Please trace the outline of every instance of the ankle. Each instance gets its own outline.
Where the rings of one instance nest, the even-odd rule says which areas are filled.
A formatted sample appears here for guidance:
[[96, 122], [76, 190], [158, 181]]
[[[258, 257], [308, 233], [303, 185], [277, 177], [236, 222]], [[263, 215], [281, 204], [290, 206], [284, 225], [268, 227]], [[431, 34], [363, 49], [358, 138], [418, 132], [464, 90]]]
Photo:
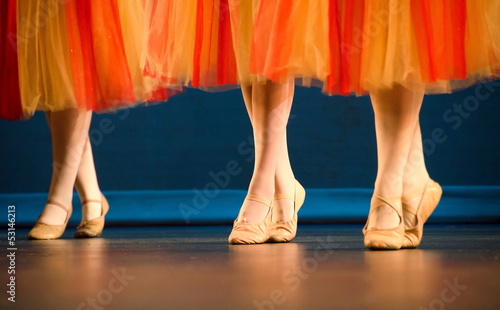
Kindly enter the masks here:
[[389, 184], [391, 183], [383, 182], [377, 182], [375, 183], [374, 192], [373, 196], [377, 196], [386, 198], [390, 198], [401, 197], [403, 193], [403, 188], [402, 183], [397, 184], [395, 183]]
[[272, 214], [273, 221], [288, 221], [292, 219], [293, 219], [295, 208], [295, 203], [294, 198], [293, 196], [287, 197], [280, 196], [280, 198], [273, 201], [273, 216]]
[[[245, 222], [250, 224], [255, 223], [259, 223], [263, 221], [270, 211], [270, 206], [266, 204], [269, 203], [268, 202], [262, 198], [258, 197], [263, 201], [259, 201], [251, 199], [245, 199], [240, 210], [238, 217], [238, 221]], [[270, 204], [272, 200], [269, 200]], [[266, 201], [266, 203], [262, 202]]]
[[40, 222], [50, 225], [61, 225], [65, 223], [71, 212], [72, 207], [71, 204], [67, 205], [64, 205], [57, 202], [48, 201], [45, 205], [39, 219]]
[[285, 180], [278, 180], [278, 178], [275, 182], [275, 189], [274, 193], [277, 194], [281, 194], [288, 195], [293, 197], [293, 196], [295, 192], [295, 179], [292, 173], [292, 177], [288, 178]]
[[418, 195], [419, 192], [423, 192], [424, 189], [426, 185], [430, 179], [428, 175], [412, 178], [407, 178], [403, 183], [403, 197], [411, 198], [412, 197]]
[[102, 194], [100, 190], [96, 191], [85, 191], [77, 190], [78, 195], [82, 205], [88, 202], [101, 202], [102, 198]]
[[101, 200], [87, 200], [82, 205], [82, 222], [90, 220], [98, 217], [102, 215], [103, 209], [103, 205]]
[[382, 199], [381, 195], [377, 195], [377, 199], [372, 199], [371, 203], [368, 223], [367, 228], [370, 229], [374, 228], [383, 229], [392, 229], [398, 227], [401, 222], [402, 207], [401, 200], [396, 198], [386, 198]]
[[251, 183], [248, 190], [247, 195], [255, 196], [267, 201], [271, 201], [273, 199], [274, 193], [274, 187], [264, 186], [259, 186], [259, 185], [255, 183]]
[[[48, 208], [48, 207], [61, 210], [68, 210], [72, 209], [72, 200], [68, 199], [61, 199], [60, 197], [56, 198], [49, 196], [46, 203], [45, 202], [44, 211]], [[43, 211], [42, 214], [44, 213]]]

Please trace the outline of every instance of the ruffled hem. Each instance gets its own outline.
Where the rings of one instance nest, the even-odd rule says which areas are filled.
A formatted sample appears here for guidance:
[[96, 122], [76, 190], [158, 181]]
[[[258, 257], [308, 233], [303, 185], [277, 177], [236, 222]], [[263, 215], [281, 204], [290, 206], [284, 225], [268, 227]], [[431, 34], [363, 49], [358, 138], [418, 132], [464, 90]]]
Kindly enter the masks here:
[[[3, 47], [13, 42], [5, 42], [6, 38], [13, 34], [18, 41], [13, 45], [16, 54], [12, 55], [11, 49], [2, 49], [2, 58], [7, 60], [9, 76], [2, 74], [0, 85], [19, 89], [17, 98], [2, 91], [0, 102], [2, 118], [11, 119], [28, 118], [36, 111], [59, 111], [72, 108], [100, 111], [109, 111], [150, 101], [165, 100], [176, 91], [170, 90], [161, 90], [156, 80], [143, 76], [140, 61], [142, 52], [145, 28], [141, 27], [145, 14], [145, 0], [129, 0], [125, 1], [107, 0], [71, 0], [67, 1], [9, 0], [2, 3], [0, 26]], [[13, 59], [17, 55], [16, 66]]]
[[420, 0], [317, 0], [313, 1], [291, 0], [264, 1], [214, 0], [152, 0], [153, 4], [149, 13], [150, 24], [145, 55], [146, 74], [161, 81], [162, 85], [173, 88], [188, 85], [200, 88], [208, 88], [268, 81], [285, 82], [292, 78], [299, 79], [304, 86], [319, 85], [326, 94], [363, 95], [374, 89], [389, 88], [399, 84], [412, 89], [425, 89], [426, 93], [447, 93], [487, 80], [500, 78], [500, 2], [493, 0]]

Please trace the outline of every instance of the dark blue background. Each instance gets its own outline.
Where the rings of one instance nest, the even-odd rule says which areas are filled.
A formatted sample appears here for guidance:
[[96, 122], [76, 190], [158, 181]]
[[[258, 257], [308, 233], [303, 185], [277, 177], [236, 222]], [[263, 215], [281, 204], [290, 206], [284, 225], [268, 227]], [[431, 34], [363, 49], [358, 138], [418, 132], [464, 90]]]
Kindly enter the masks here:
[[[91, 133], [97, 170], [101, 187], [104, 191], [119, 190], [154, 190], [203, 188], [211, 179], [210, 172], [216, 173], [226, 170], [226, 165], [231, 162], [241, 168], [241, 173], [231, 177], [226, 189], [245, 189], [250, 179], [253, 165], [251, 149], [251, 128], [239, 90], [217, 93], [189, 89], [167, 102], [149, 107], [140, 107], [111, 114], [96, 114], [93, 119]], [[373, 186], [376, 170], [376, 151], [373, 116], [368, 97], [324, 96], [318, 89], [297, 87], [289, 128], [289, 150], [296, 177], [308, 188], [369, 188]], [[421, 113], [422, 135], [426, 141], [426, 159], [430, 175], [444, 185], [500, 185], [500, 87], [498, 82], [477, 86], [449, 95], [426, 96]], [[43, 113], [39, 112], [29, 121], [11, 122], [0, 120], [0, 193], [48, 192], [51, 173], [51, 155], [50, 134]], [[446, 141], [430, 142], [433, 130], [444, 131]], [[454, 111], [454, 105], [469, 104], [470, 111], [461, 115]], [[488, 99], [478, 100], [476, 92]]]

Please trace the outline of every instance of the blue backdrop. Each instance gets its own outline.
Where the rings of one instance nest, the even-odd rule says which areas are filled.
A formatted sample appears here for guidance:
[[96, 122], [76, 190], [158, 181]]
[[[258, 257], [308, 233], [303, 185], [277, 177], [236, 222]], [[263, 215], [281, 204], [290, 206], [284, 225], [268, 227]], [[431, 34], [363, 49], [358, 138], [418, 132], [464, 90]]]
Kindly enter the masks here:
[[[221, 177], [228, 168], [233, 169], [230, 179], [221, 183], [228, 189], [244, 189], [250, 180], [253, 162], [251, 128], [239, 90], [217, 93], [210, 93], [189, 89], [184, 93], [157, 105], [120, 111], [114, 114], [95, 114], [90, 132], [100, 184], [103, 190], [153, 190], [201, 188], [217, 176]], [[290, 155], [296, 176], [308, 188], [369, 188], [373, 186], [376, 170], [376, 148], [374, 131], [373, 114], [368, 97], [324, 96], [318, 89], [297, 87], [288, 133]], [[432, 177], [446, 185], [500, 185], [500, 88], [498, 82], [473, 87], [450, 95], [426, 96], [421, 113], [421, 120], [427, 164]], [[51, 155], [50, 134], [43, 113], [39, 112], [31, 120], [16, 122], [0, 121], [0, 193], [44, 192], [48, 190], [51, 174]]]
[[[100, 185], [111, 204], [111, 212], [106, 216], [107, 225], [180, 224], [230, 224], [236, 216], [252, 173], [253, 161], [252, 132], [239, 89], [215, 94], [189, 89], [167, 102], [148, 107], [139, 107], [110, 114], [95, 115], [90, 132]], [[301, 223], [363, 223], [366, 219], [376, 171], [376, 148], [373, 114], [368, 97], [327, 97], [314, 88], [310, 89], [298, 87], [289, 123], [289, 152], [296, 176], [307, 189], [307, 198], [300, 215]], [[500, 82], [472, 87], [450, 95], [426, 96], [421, 113], [421, 121], [427, 165], [431, 176], [444, 186], [444, 197], [430, 221], [435, 223], [500, 222]], [[50, 135], [43, 113], [37, 113], [31, 120], [16, 122], [0, 121], [0, 205], [16, 204], [16, 226], [29, 228], [35, 221], [47, 197], [52, 169]], [[75, 211], [69, 226], [76, 226], [80, 219], [80, 202], [75, 198], [73, 204]]]

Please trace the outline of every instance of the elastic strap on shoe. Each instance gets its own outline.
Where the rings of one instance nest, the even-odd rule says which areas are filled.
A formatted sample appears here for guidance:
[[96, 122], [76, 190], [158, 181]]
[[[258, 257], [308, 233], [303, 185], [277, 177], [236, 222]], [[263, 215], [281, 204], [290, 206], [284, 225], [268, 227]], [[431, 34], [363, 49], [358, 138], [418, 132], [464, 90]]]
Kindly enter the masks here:
[[270, 201], [264, 199], [255, 195], [247, 195], [245, 199], [245, 200], [249, 200], [259, 202], [269, 207], [270, 209], [272, 202], [272, 200]]
[[288, 199], [294, 201], [295, 199], [295, 197], [287, 194], [281, 193], [279, 193], [274, 195], [274, 200], [284, 199]]
[[59, 207], [65, 211], [67, 215], [66, 218], [66, 223], [68, 220], [70, 215], [69, 214], [69, 209], [67, 208], [63, 205], [57, 202], [55, 202], [50, 200], [45, 203], [47, 204], [53, 205]]

